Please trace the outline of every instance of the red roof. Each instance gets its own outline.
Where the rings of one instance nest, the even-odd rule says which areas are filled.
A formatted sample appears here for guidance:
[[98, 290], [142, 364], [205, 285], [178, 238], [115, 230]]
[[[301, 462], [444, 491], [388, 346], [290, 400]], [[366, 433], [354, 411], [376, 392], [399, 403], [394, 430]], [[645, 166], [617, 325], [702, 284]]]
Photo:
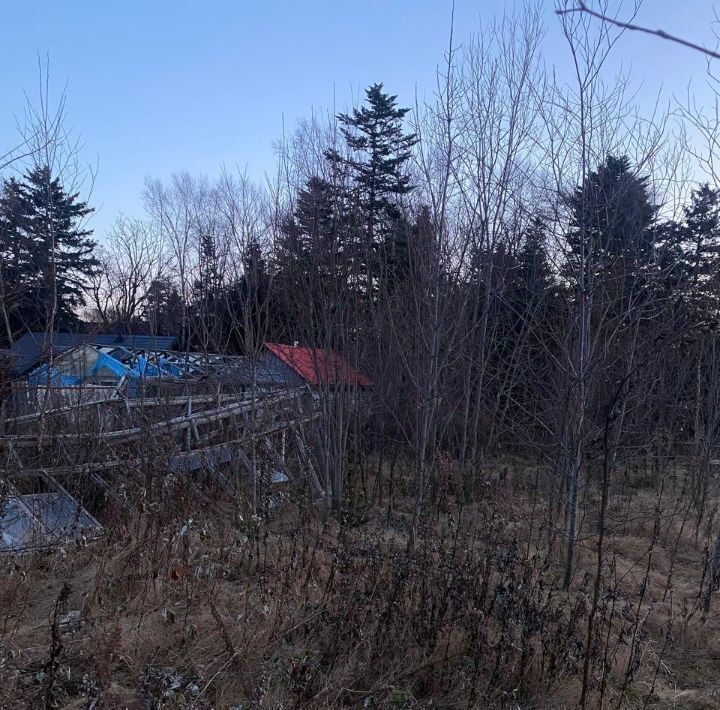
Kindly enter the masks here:
[[321, 349], [270, 343], [265, 343], [267, 349], [311, 385], [349, 385], [367, 387], [373, 384], [370, 378], [352, 368], [340, 355], [333, 351]]

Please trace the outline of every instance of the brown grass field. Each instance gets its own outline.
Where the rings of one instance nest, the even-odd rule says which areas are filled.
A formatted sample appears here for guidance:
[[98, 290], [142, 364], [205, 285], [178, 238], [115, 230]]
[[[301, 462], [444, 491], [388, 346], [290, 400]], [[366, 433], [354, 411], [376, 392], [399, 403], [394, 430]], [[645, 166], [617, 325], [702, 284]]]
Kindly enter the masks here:
[[[356, 485], [343, 523], [324, 519], [320, 505], [292, 490], [273, 495], [275, 506], [254, 518], [215, 490], [203, 502], [181, 481], [138, 492], [136, 512], [110, 515], [101, 539], [47, 553], [4, 559], [0, 590], [0, 706], [80, 708], [570, 708], [578, 705], [583, 678], [589, 608], [597, 567], [597, 488], [590, 477], [581, 503], [582, 523], [576, 572], [570, 592], [562, 591], [562, 517], [549, 511], [545, 474], [530, 463], [507, 457], [479, 468], [461, 492], [452, 485], [455, 475], [436, 483], [419, 547], [408, 555], [407, 533], [411, 504], [400, 472], [392, 499], [374, 502]], [[625, 470], [615, 480], [588, 671], [589, 707], [654, 708], [720, 708], [720, 601], [712, 598], [708, 614], [703, 611], [716, 504], [698, 527], [696, 514], [683, 501], [682, 480], [689, 472], [680, 466], [662, 482]]]

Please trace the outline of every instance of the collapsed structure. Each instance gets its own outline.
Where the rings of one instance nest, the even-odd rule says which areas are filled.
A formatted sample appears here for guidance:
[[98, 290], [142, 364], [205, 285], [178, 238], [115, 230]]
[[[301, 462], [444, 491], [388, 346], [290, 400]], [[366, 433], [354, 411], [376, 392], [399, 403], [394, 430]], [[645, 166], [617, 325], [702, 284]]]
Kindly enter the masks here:
[[127, 505], [125, 495], [141, 467], [168, 476], [211, 475], [215, 484], [232, 495], [239, 493], [243, 480], [268, 485], [293, 479], [288, 460], [317, 494], [325, 495], [327, 486], [318, 474], [309, 437], [319, 416], [318, 389], [359, 391], [372, 384], [334, 351], [268, 343], [255, 358], [201, 353], [183, 353], [170, 349], [176, 339], [162, 341], [122, 336], [105, 336], [64, 343], [31, 352], [27, 342], [9, 353], [13, 360], [12, 396], [5, 400], [0, 446], [5, 473], [0, 499], [0, 551], [21, 552], [96, 535], [101, 530], [100, 513], [109, 507]]

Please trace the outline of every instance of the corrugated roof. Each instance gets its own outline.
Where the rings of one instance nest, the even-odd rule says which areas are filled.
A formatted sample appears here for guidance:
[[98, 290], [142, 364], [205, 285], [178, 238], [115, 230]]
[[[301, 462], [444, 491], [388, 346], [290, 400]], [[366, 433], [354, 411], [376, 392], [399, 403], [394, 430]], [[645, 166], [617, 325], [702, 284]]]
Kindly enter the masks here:
[[146, 336], [115, 334], [94, 334], [54, 333], [49, 335], [43, 332], [28, 332], [15, 342], [10, 350], [14, 358], [13, 366], [16, 374], [21, 375], [25, 374], [32, 369], [45, 357], [52, 351], [58, 353], [84, 343], [102, 346], [123, 346], [141, 350], [162, 351], [173, 349], [177, 343], [177, 336]]
[[271, 343], [266, 343], [266, 348], [274, 355], [291, 368], [307, 382], [312, 385], [351, 385], [365, 387], [373, 386], [372, 379], [352, 368], [339, 354], [331, 350], [312, 348]]

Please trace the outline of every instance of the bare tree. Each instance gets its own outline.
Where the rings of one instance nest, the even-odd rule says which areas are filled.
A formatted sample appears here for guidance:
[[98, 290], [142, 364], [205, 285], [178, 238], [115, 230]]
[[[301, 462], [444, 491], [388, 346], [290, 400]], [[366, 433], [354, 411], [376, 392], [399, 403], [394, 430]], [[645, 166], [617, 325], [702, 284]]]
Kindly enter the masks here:
[[164, 276], [164, 257], [162, 240], [150, 230], [148, 223], [121, 216], [115, 223], [99, 252], [101, 267], [93, 278], [90, 288], [94, 309], [105, 327], [113, 327], [121, 324], [128, 329], [132, 328], [132, 323], [140, 316], [150, 284]]

